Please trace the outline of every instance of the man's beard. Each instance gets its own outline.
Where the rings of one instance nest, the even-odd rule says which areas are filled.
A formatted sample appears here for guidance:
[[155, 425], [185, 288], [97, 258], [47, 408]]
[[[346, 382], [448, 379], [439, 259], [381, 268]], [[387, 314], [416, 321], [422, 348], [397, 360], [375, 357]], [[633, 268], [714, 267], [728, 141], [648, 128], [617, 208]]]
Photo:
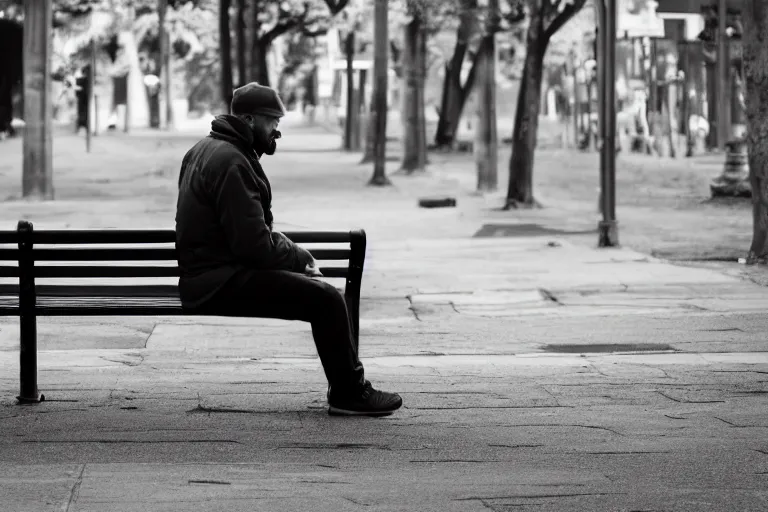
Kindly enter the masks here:
[[266, 145], [256, 149], [257, 153], [262, 154], [273, 155], [276, 151], [277, 144], [275, 140], [281, 138], [281, 132], [274, 130], [270, 135], [269, 140]]

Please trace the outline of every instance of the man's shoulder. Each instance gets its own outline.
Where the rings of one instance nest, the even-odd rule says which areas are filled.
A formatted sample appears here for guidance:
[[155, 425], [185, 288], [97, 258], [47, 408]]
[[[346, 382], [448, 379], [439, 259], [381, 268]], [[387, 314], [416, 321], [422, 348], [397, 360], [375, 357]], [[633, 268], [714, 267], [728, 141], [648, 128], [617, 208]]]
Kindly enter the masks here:
[[227, 171], [231, 168], [236, 168], [240, 166], [249, 166], [249, 161], [239, 148], [229, 142], [208, 136], [197, 142], [193, 147], [189, 149], [184, 158], [186, 162], [196, 158], [201, 163], [203, 163], [202, 167], [209, 168], [219, 172]]

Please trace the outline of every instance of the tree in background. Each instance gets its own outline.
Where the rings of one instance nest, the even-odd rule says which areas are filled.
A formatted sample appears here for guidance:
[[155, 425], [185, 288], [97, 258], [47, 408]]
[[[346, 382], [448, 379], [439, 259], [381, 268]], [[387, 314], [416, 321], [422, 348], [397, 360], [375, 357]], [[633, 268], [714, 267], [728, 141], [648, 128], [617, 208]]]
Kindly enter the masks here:
[[389, 47], [388, 26], [388, 9], [387, 0], [375, 0], [374, 55], [374, 68], [371, 116], [370, 125], [372, 125], [374, 172], [369, 184], [381, 186], [391, 184], [385, 173], [386, 153], [386, 133], [388, 106], [387, 102], [389, 65], [388, 52]]
[[528, 26], [526, 36], [526, 54], [522, 80], [520, 86], [512, 136], [512, 153], [509, 164], [509, 181], [505, 209], [521, 207], [533, 207], [538, 205], [533, 196], [533, 172], [534, 156], [537, 140], [538, 124], [541, 102], [544, 57], [549, 43], [555, 33], [569, 21], [585, 4], [587, 0], [526, 0], [528, 19]]
[[22, 78], [22, 44], [22, 25], [14, 19], [0, 19], [0, 47], [3, 51], [0, 57], [0, 136], [7, 134], [13, 135], [11, 124], [13, 117], [13, 91], [20, 86]]
[[745, 0], [742, 7], [743, 35], [743, 59], [746, 88], [747, 145], [748, 149], [749, 170], [753, 209], [753, 237], [747, 260], [747, 264], [754, 264], [768, 258], [768, 89], [765, 85], [768, 78], [768, 5], [762, 0]]
[[287, 32], [294, 30], [302, 30], [306, 35], [314, 36], [323, 34], [327, 31], [332, 19], [346, 7], [349, 0], [252, 0], [251, 51], [251, 72], [250, 79], [258, 82], [263, 85], [270, 85], [270, 80], [267, 59], [268, 52], [276, 39]]
[[401, 114], [403, 127], [403, 154], [401, 169], [409, 174], [418, 171], [423, 171], [427, 164], [427, 154], [425, 89], [429, 64], [428, 39], [442, 29], [447, 20], [456, 16], [457, 4], [452, 0], [404, 0], [404, 13], [400, 13], [400, 24], [403, 36], [403, 49], [400, 57], [404, 82]]
[[[442, 94], [437, 127], [435, 135], [435, 147], [443, 149], [453, 149], [460, 119], [467, 99], [473, 87], [477, 70], [476, 64], [479, 51], [470, 52], [470, 46], [480, 30], [480, 21], [477, 16], [478, 8], [478, 0], [459, 0], [459, 22], [456, 33], [456, 40], [452, 57], [445, 63]], [[462, 73], [465, 60], [469, 54], [473, 64], [462, 84]]]
[[231, 51], [230, 14], [230, 0], [220, 0], [219, 13], [219, 40], [221, 75], [220, 84], [221, 88], [220, 90], [222, 106], [227, 113], [232, 100], [233, 82]]
[[506, 3], [507, 7], [513, 6], [514, 10], [507, 10], [503, 14], [498, 0], [489, 0], [483, 10], [485, 20], [481, 39], [472, 68], [478, 68], [478, 101], [477, 124], [474, 149], [477, 173], [477, 184], [476, 188], [478, 192], [494, 192], [498, 186], [498, 143], [496, 106], [497, 102], [496, 87], [497, 72], [496, 67], [496, 34], [507, 29], [509, 24], [519, 23], [524, 17], [524, 10], [521, 3], [514, 4]]
[[346, 98], [343, 139], [343, 149], [350, 151], [355, 151], [359, 149], [360, 143], [360, 98], [363, 82], [358, 90], [355, 86], [354, 57], [362, 48], [370, 42], [370, 38], [368, 34], [363, 33], [363, 27], [369, 26], [372, 13], [369, 6], [362, 1], [358, 0], [348, 5], [335, 22], [333, 27], [339, 31], [346, 63], [345, 72], [345, 84]]
[[249, 82], [249, 75], [247, 67], [246, 51], [247, 43], [247, 26], [246, 22], [247, 0], [237, 0], [237, 9], [235, 29], [236, 51], [236, 55], [238, 74], [237, 86], [242, 86]]
[[[486, 1], [480, 3], [476, 0], [457, 0], [458, 24], [456, 28], [456, 39], [452, 56], [444, 65], [443, 87], [437, 127], [434, 139], [434, 146], [439, 149], [450, 150], [454, 148], [459, 125], [467, 100], [472, 92], [478, 75], [478, 66], [483, 55], [481, 45], [486, 44], [483, 48], [487, 52], [490, 40], [488, 31], [501, 32], [510, 32], [514, 41], [515, 34], [510, 31], [516, 30], [525, 16], [523, 0], [494, 0], [493, 8], [489, 9], [490, 2]], [[463, 70], [468, 59], [471, 65], [465, 77], [462, 81]], [[490, 13], [495, 13], [495, 19], [488, 18]]]

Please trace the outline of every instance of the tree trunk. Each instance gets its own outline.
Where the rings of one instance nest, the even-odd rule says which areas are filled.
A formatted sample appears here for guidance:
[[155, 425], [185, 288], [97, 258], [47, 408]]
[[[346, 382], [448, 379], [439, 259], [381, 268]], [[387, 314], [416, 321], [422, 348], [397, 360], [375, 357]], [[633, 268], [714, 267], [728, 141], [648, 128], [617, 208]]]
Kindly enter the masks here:
[[247, 75], [246, 54], [247, 41], [246, 38], [246, 24], [245, 20], [246, 0], [237, 0], [236, 36], [238, 77], [238, 85], [242, 86], [248, 83]]
[[520, 207], [534, 207], [538, 205], [533, 195], [533, 174], [534, 154], [537, 142], [538, 121], [541, 102], [541, 91], [543, 72], [543, 61], [548, 41], [544, 38], [542, 14], [534, 11], [530, 16], [530, 23], [527, 31], [526, 46], [527, 50], [521, 82], [512, 137], [512, 153], [509, 164], [509, 181], [505, 209]]
[[157, 68], [162, 70], [159, 74], [162, 81], [162, 90], [166, 105], [165, 122], [166, 129], [172, 129], [174, 124], [173, 115], [173, 97], [171, 88], [172, 86], [170, 50], [170, 38], [168, 33], [165, 29], [165, 22], [168, 5], [168, 0], [158, 0], [158, 36], [160, 48], [160, 67]]
[[356, 123], [354, 127], [353, 136], [356, 150], [360, 150], [365, 142], [363, 138], [363, 130], [367, 129], [367, 125], [370, 121], [369, 116], [366, 112], [366, 103], [365, 93], [367, 80], [368, 70], [362, 68], [358, 73], [358, 85], [354, 108], [355, 110]]
[[11, 125], [13, 118], [13, 91], [23, 79], [23, 29], [22, 24], [8, 19], [0, 19], [0, 48], [3, 48], [3, 55], [0, 59], [0, 138], [4, 132], [13, 133]]
[[53, 16], [51, 2], [33, 2], [29, 1], [24, 4], [23, 54], [24, 106], [25, 133], [23, 142], [22, 196], [49, 200], [53, 199], [52, 158], [52, 99], [50, 95], [51, 87], [51, 37]]
[[762, 0], [745, 0], [742, 8], [743, 34], [743, 60], [746, 90], [747, 142], [753, 210], [753, 237], [747, 260], [747, 264], [753, 264], [768, 257], [768, 140], [765, 136], [768, 131], [768, 90], [764, 85], [768, 79], [768, 5]]
[[261, 28], [261, 23], [259, 16], [261, 12], [258, 7], [258, 3], [254, 2], [252, 10], [251, 43], [250, 68], [249, 81], [255, 81], [261, 85], [270, 86], [269, 70], [268, 69], [267, 56], [272, 44], [272, 39], [268, 39], [265, 34], [260, 34]]
[[366, 125], [366, 132], [363, 156], [359, 164], [369, 163], [374, 161], [374, 155], [376, 131], [375, 121], [373, 113], [375, 98], [376, 97], [372, 97], [370, 103], [369, 114], [368, 121]]
[[414, 15], [412, 21], [405, 26], [405, 32], [403, 58], [403, 71], [405, 82], [402, 113], [403, 119], [403, 138], [404, 154], [401, 169], [409, 173], [425, 170], [426, 164], [426, 130], [424, 96], [426, 57], [426, 40], [423, 20], [418, 15]]
[[495, 191], [498, 186], [498, 148], [496, 102], [495, 61], [495, 39], [493, 34], [484, 36], [478, 52], [480, 52], [479, 73], [481, 80], [478, 92], [478, 114], [475, 145], [474, 150], [477, 169], [477, 192], [488, 192]]
[[[435, 145], [439, 148], [453, 148], [461, 117], [466, 100], [473, 87], [475, 72], [471, 70], [464, 84], [461, 83], [461, 74], [468, 47], [469, 40], [473, 32], [473, 8], [477, 7], [477, 0], [463, 1], [460, 23], [457, 29], [456, 42], [451, 60], [446, 64], [439, 116], [435, 137]], [[473, 69], [477, 59], [473, 63]]]
[[229, 16], [230, 0], [220, 0], [219, 17], [220, 52], [221, 66], [221, 99], [225, 112], [229, 112], [232, 97], [233, 85], [231, 50], [230, 18]]
[[253, 43], [251, 57], [251, 76], [253, 81], [255, 81], [261, 85], [270, 86], [269, 72], [268, 67], [267, 56], [272, 42], [256, 39]]
[[381, 186], [391, 184], [385, 173], [386, 151], [386, 136], [388, 105], [388, 50], [389, 46], [388, 29], [388, 0], [375, 0], [374, 53], [373, 86], [370, 119], [369, 124], [372, 128], [369, 132], [373, 145], [374, 172], [369, 184]]
[[354, 81], [355, 78], [353, 65], [355, 52], [355, 35], [354, 31], [350, 31], [345, 38], [346, 74], [346, 97], [345, 120], [343, 148], [350, 151], [355, 151], [360, 149], [359, 138], [359, 110], [356, 108], [359, 103], [356, 92]]
[[439, 116], [435, 137], [435, 145], [439, 148], [452, 149], [454, 146], [459, 125], [467, 98], [472, 89], [472, 84], [466, 84], [463, 88], [460, 79], [461, 68], [456, 72], [450, 65], [446, 65], [446, 76], [444, 80], [443, 91]]

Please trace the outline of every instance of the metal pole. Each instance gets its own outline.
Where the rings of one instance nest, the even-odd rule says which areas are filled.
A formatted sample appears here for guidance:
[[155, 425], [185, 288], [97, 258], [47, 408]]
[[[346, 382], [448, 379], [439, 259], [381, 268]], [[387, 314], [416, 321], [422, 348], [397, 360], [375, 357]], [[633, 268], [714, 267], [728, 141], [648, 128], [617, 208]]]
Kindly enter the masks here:
[[717, 145], [719, 149], [724, 149], [725, 145], [729, 138], [728, 127], [727, 110], [729, 106], [728, 91], [728, 61], [726, 42], [727, 35], [726, 34], [726, 0], [719, 0], [717, 10], [718, 21], [717, 40], [717, 55], [716, 59], [717, 79], [716, 78], [717, 96], [716, 112], [717, 118], [716, 128], [717, 138]]
[[603, 24], [601, 28], [602, 57], [602, 68], [600, 72], [602, 79], [602, 113], [601, 132], [602, 139], [601, 152], [601, 209], [603, 218], [598, 225], [599, 238], [598, 247], [613, 247], [618, 246], [618, 229], [615, 210], [615, 171], [616, 149], [616, 108], [615, 85], [616, 34], [617, 0], [604, 0], [600, 17]]

